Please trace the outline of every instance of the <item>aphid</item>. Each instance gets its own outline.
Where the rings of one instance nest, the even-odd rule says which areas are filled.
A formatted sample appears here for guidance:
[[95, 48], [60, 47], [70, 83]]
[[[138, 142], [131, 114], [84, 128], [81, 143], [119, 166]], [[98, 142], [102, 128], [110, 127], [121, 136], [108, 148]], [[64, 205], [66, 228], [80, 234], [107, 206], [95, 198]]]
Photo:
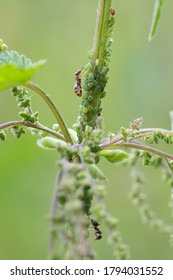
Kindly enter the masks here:
[[99, 226], [99, 224], [96, 220], [92, 219], [91, 218], [91, 223], [95, 231], [95, 240], [100, 240], [102, 237], [102, 232], [98, 226]]
[[99, 64], [99, 59], [96, 59], [95, 61], [95, 65], [98, 66]]
[[111, 15], [114, 16], [115, 14], [115, 10], [116, 9], [112, 8], [110, 10]]
[[82, 96], [82, 92], [81, 79], [81, 74], [83, 67], [79, 69], [75, 72], [75, 74], [76, 78], [75, 76], [76, 82], [74, 86], [74, 91], [76, 95], [80, 97]]

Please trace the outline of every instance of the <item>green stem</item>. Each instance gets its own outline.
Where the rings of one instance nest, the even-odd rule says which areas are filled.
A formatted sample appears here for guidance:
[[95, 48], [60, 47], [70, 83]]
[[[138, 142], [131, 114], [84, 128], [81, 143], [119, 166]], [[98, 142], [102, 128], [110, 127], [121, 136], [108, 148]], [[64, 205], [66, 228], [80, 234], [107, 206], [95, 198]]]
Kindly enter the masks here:
[[121, 141], [118, 142], [113, 144], [101, 145], [99, 146], [103, 149], [114, 149], [119, 146], [127, 147], [136, 149], [141, 150], [143, 150], [153, 154], [157, 155], [166, 159], [168, 159], [173, 160], [173, 155], [169, 154], [164, 152], [148, 146], [142, 144], [137, 142], [125, 142], [121, 140]]
[[105, 54], [105, 50], [107, 41], [107, 35], [109, 22], [110, 14], [110, 10], [112, 2], [112, 0], [99, 0], [98, 8], [97, 13], [96, 27], [95, 31], [93, 48], [92, 61], [93, 67], [95, 64], [96, 59], [100, 60], [99, 61], [99, 64], [102, 64]]
[[61, 115], [56, 107], [54, 103], [46, 92], [40, 87], [32, 81], [28, 81], [25, 86], [33, 90], [41, 96], [49, 107], [52, 112], [54, 115], [61, 129], [62, 133], [63, 134], [66, 141], [67, 142], [73, 144], [73, 142], [69, 133], [66, 125]]
[[44, 131], [53, 136], [64, 141], [65, 141], [64, 137], [60, 134], [46, 127], [39, 123], [33, 123], [24, 121], [20, 121], [16, 120], [18, 121], [11, 121], [4, 123], [0, 125], [0, 130], [6, 129], [13, 126], [23, 126], [37, 129], [43, 131]]
[[[160, 128], [144, 128], [146, 129], [134, 130], [133, 133], [134, 136], [130, 137], [127, 138], [128, 142], [131, 141], [144, 138], [151, 136], [155, 133], [159, 132], [164, 133], [164, 134], [170, 136], [168, 135], [173, 135], [173, 130], [169, 130]], [[118, 134], [115, 136], [110, 140], [110, 138], [106, 138], [102, 139], [101, 144], [101, 146], [106, 146], [110, 144], [115, 144], [123, 139], [123, 135], [122, 134]]]
[[[111, 52], [111, 45], [112, 39], [113, 27], [115, 20], [114, 16], [116, 11], [111, 7], [112, 0], [99, 0], [98, 5], [96, 24], [93, 46], [92, 52], [92, 56], [89, 63], [84, 68], [84, 79], [82, 83], [83, 94], [82, 95], [82, 100], [80, 108], [80, 116], [78, 119], [77, 133], [78, 135], [79, 143], [81, 143], [84, 137], [85, 131], [88, 126], [95, 129], [97, 125], [97, 118], [101, 115], [102, 109], [101, 103], [102, 99], [106, 96], [106, 92], [105, 88], [108, 81], [109, 75], [108, 76], [110, 58]], [[77, 80], [77, 85], [80, 89], [81, 78], [79, 76]]]

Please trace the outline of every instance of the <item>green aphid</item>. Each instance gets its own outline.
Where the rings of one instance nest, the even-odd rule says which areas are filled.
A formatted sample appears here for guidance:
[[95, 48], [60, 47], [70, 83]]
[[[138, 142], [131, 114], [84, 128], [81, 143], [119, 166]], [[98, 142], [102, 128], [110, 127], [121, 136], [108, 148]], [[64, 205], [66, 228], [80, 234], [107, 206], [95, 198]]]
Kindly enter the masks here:
[[101, 75], [102, 74], [104, 75], [108, 73], [109, 69], [109, 67], [107, 66], [102, 68], [104, 69], [101, 71]]
[[104, 98], [106, 95], [106, 91], [102, 91], [100, 95], [100, 98]]
[[88, 79], [89, 82], [92, 82], [94, 79], [94, 74], [91, 72], [90, 72], [87, 79]]

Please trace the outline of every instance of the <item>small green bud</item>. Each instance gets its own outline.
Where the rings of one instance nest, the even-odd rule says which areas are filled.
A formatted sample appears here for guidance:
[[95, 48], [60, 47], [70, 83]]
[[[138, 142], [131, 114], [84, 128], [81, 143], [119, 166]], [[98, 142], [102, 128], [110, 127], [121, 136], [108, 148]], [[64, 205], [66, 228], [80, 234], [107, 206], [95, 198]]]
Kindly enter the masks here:
[[68, 211], [70, 213], [74, 213], [72, 212], [76, 213], [80, 212], [82, 208], [82, 202], [80, 200], [76, 199], [68, 203], [65, 207], [65, 211]]
[[121, 132], [124, 138], [125, 137], [129, 134], [129, 129], [127, 129], [123, 127], [121, 127]]
[[13, 87], [12, 90], [12, 94], [15, 98], [18, 94], [18, 88], [17, 87]]
[[47, 137], [42, 138], [37, 141], [37, 145], [41, 148], [47, 150], [51, 150], [59, 148], [57, 147], [65, 148], [67, 145], [64, 141], [57, 139], [54, 138], [49, 136], [45, 136]]
[[20, 113], [19, 111], [19, 116], [23, 118], [24, 121], [30, 121], [30, 114], [26, 113], [28, 112], [22, 111]]
[[147, 142], [151, 144], [153, 144], [154, 143], [153, 138], [154, 137], [146, 137], [145, 141], [146, 139], [146, 143]]
[[33, 114], [31, 115], [25, 108], [25, 111], [19, 112], [19, 116], [21, 116], [25, 122], [26, 121], [33, 123], [37, 121], [38, 121], [38, 117], [39, 113], [37, 112], [36, 112]]
[[102, 181], [106, 182], [107, 180], [107, 179], [103, 172], [94, 164], [90, 164], [89, 166], [88, 164], [88, 168], [91, 175], [94, 180], [98, 181]]
[[104, 198], [106, 194], [106, 190], [104, 185], [100, 185], [100, 184], [96, 186], [97, 197], [98, 196], [100, 198]]
[[114, 150], [102, 150], [97, 153], [100, 156], [102, 156], [106, 158], [109, 162], [114, 163], [121, 163], [125, 161], [129, 156], [129, 154], [122, 150], [118, 149]]
[[169, 143], [172, 144], [173, 144], [173, 136], [171, 135], [167, 136], [169, 137]]
[[67, 200], [67, 196], [65, 192], [60, 192], [58, 195], [58, 201], [61, 205], [65, 205], [65, 204]]
[[112, 141], [115, 136], [115, 134], [111, 132], [108, 132], [108, 136], [110, 140], [111, 143]]
[[5, 44], [4, 44], [0, 47], [0, 51], [4, 51], [8, 49], [8, 46]]
[[54, 123], [52, 127], [54, 131], [59, 132], [60, 132], [60, 126], [59, 125], [55, 123], [55, 125]]
[[8, 47], [5, 43], [4, 44], [2, 39], [1, 38], [0, 41], [0, 51], [4, 51], [8, 49]]
[[82, 149], [81, 153], [83, 157], [89, 156], [91, 151], [90, 150], [88, 146], [86, 146]]
[[88, 82], [87, 86], [90, 90], [93, 86], [93, 83], [92, 82]]
[[0, 140], [5, 141], [6, 137], [6, 136], [3, 130], [0, 130]]
[[[93, 51], [91, 50], [89, 50], [88, 53], [88, 58], [89, 60], [92, 59], [92, 55]], [[89, 63], [88, 65], [90, 65]]]
[[136, 119], [130, 124], [130, 127], [133, 129], [139, 130], [139, 129], [142, 125], [142, 124], [143, 121], [141, 117]]
[[91, 71], [88, 76], [88, 81], [91, 82], [94, 80], [94, 75]]
[[78, 137], [76, 131], [72, 129], [68, 128], [68, 130], [72, 139], [73, 142], [76, 143], [78, 142]]
[[172, 171], [173, 169], [173, 160], [171, 160], [169, 161], [169, 165], [171, 169]]
[[25, 133], [25, 131], [23, 127], [15, 126], [13, 126], [11, 130], [11, 131], [15, 137], [19, 139], [23, 133], [24, 135]]
[[100, 97], [100, 98], [104, 98], [106, 95], [106, 91], [102, 91]]
[[33, 118], [33, 122], [39, 121], [38, 120], [39, 112], [37, 110], [31, 117]]
[[106, 221], [108, 225], [111, 229], [113, 229], [118, 225], [119, 221], [118, 219], [111, 216], [109, 216]]
[[168, 144], [169, 144], [169, 138], [165, 133], [163, 136], [164, 141]]
[[153, 140], [155, 144], [158, 144], [159, 140], [158, 142], [158, 137], [157, 133], [154, 133], [153, 136]]
[[90, 95], [88, 98], [88, 101], [91, 102], [92, 102], [92, 101], [94, 97], [95, 96]]
[[21, 107], [25, 108], [30, 106], [31, 99], [29, 98], [27, 98], [25, 99], [18, 104], [19, 107]]

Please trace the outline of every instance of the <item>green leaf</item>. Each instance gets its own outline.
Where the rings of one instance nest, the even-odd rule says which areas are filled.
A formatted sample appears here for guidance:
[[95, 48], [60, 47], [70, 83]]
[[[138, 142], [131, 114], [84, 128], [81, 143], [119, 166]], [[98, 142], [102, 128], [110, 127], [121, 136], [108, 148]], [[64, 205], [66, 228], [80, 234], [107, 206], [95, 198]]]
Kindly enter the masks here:
[[114, 149], [116, 150], [102, 150], [97, 153], [100, 156], [102, 156], [106, 158], [109, 162], [114, 163], [121, 163], [125, 161], [126, 161], [129, 156], [129, 154], [124, 151], [119, 149]]
[[47, 137], [44, 137], [40, 139], [37, 141], [37, 145], [41, 148], [47, 150], [54, 150], [58, 148], [59, 147], [64, 147], [64, 149], [67, 145], [64, 141], [57, 139], [54, 138], [49, 136], [45, 136]]
[[26, 82], [30, 80], [33, 75], [45, 64], [46, 60], [42, 60], [32, 63], [32, 61], [25, 56], [20, 54], [15, 51], [10, 51], [6, 50], [4, 51], [0, 51], [0, 91], [2, 91], [8, 88], [14, 87], [20, 85], [25, 85]]
[[163, 3], [163, 0], [156, 0], [155, 3], [153, 16], [150, 30], [148, 39], [150, 42], [153, 38], [156, 32], [158, 24], [160, 17], [161, 11], [161, 7]]

